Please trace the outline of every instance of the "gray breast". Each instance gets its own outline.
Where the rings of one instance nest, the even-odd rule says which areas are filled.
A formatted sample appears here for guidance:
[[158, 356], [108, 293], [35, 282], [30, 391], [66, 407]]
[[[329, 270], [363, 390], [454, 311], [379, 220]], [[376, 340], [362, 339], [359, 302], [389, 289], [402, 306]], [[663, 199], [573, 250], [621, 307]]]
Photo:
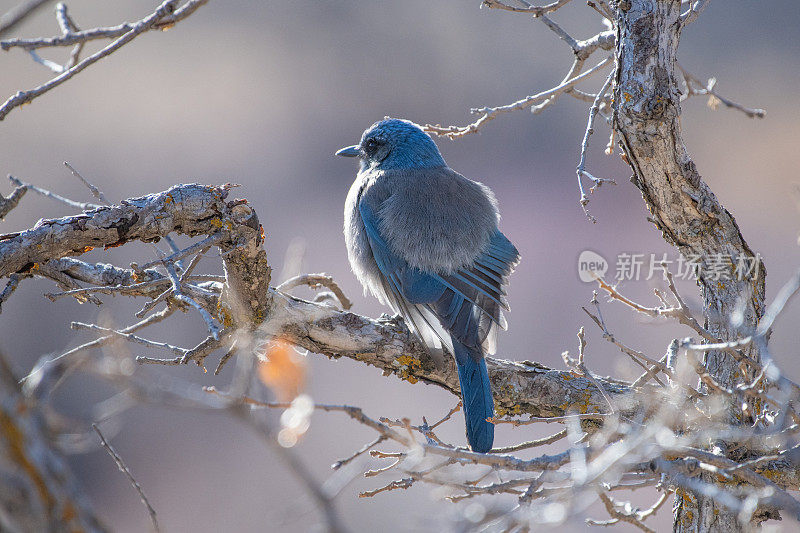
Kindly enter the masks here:
[[372, 254], [365, 227], [360, 215], [358, 204], [361, 197], [375, 182], [370, 176], [359, 173], [348, 193], [344, 210], [344, 234], [348, 257], [353, 273], [362, 284], [365, 290], [369, 290], [381, 303], [387, 303], [381, 284], [380, 272]]

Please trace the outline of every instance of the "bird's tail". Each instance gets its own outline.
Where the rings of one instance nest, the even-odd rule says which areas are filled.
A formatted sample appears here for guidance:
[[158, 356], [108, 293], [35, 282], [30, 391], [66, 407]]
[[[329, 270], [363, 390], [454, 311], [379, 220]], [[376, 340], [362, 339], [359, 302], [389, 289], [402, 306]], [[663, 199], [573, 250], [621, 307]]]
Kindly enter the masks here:
[[481, 453], [488, 452], [492, 448], [494, 436], [494, 425], [485, 419], [493, 416], [493, 401], [487, 369], [483, 355], [480, 351], [472, 349], [453, 339], [454, 350], [462, 396], [462, 400], [465, 418], [467, 439], [472, 450]]

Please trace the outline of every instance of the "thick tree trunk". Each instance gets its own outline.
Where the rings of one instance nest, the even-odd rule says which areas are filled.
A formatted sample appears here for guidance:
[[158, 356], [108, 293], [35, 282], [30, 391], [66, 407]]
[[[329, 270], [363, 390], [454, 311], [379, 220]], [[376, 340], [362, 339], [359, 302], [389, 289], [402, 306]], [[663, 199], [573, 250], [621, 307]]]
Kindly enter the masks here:
[[[744, 240], [734, 219], [703, 181], [688, 153], [681, 138], [680, 115], [680, 92], [675, 74], [675, 62], [682, 26], [679, 0], [624, 0], [617, 3], [618, 36], [616, 49], [618, 69], [614, 87], [614, 126], [620, 135], [624, 153], [634, 173], [631, 180], [641, 191], [654, 223], [666, 241], [676, 247], [685, 257], [698, 256], [702, 259], [699, 282], [704, 304], [706, 327], [713, 336], [723, 340], [730, 340], [752, 332], [763, 312], [765, 271], [759, 263], [751, 274], [738, 281], [735, 269], [740, 260], [749, 265], [755, 260], [754, 255]], [[742, 529], [735, 516], [709, 498], [680, 492], [676, 497], [674, 531], [738, 531]], [[725, 387], [741, 381], [743, 377], [732, 357], [723, 351], [708, 352], [705, 362], [709, 374]], [[711, 271], [710, 262], [720, 259], [725, 263], [726, 276], [718, 276], [719, 270]], [[754, 349], [749, 356], [759, 358]]]

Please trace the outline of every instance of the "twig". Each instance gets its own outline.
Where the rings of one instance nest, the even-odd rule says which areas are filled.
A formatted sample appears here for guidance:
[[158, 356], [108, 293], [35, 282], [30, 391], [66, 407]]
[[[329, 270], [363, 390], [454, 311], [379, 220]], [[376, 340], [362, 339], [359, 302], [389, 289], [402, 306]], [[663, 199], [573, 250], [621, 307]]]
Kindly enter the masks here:
[[[603, 332], [603, 338], [618, 347], [621, 352], [629, 356], [633, 362], [641, 367], [645, 371], [647, 376], [655, 380], [662, 388], [665, 384], [658, 378], [655, 372], [647, 367], [643, 361], [654, 361], [641, 352], [632, 349], [616, 339], [614, 335], [608, 330], [600, 316], [595, 316], [584, 307], [582, 309], [595, 323]], [[658, 369], [665, 368], [664, 365], [654, 362], [654, 366]]]
[[[603, 503], [607, 511], [615, 520], [627, 522], [648, 533], [655, 533], [655, 531], [643, 524], [640, 517], [636, 516], [638, 513], [620, 511], [616, 508], [615, 503], [604, 491], [598, 491], [598, 496]], [[595, 525], [609, 525], [604, 523], [602, 524], [587, 520], [587, 523]]]
[[0, 36], [3, 36], [37, 9], [47, 4], [50, 0], [28, 0], [21, 3], [17, 6], [8, 11], [0, 17]]
[[143, 490], [140, 485], [134, 477], [119, 455], [106, 440], [100, 430], [97, 424], [92, 423], [92, 427], [99, 437], [102, 446], [114, 460], [118, 467], [126, 476], [133, 487], [139, 495], [142, 502], [145, 506], [149, 514], [154, 529], [156, 533], [160, 532], [156, 512], [148, 500]]
[[29, 188], [25, 185], [21, 185], [16, 187], [8, 197], [5, 197], [0, 194], [0, 220], [4, 219], [7, 214], [16, 207]]
[[113, 295], [117, 293], [131, 295], [144, 295], [143, 289], [154, 288], [163, 285], [168, 285], [172, 282], [167, 278], [162, 278], [144, 282], [138, 283], [131, 285], [98, 286], [73, 289], [56, 293], [45, 293], [44, 296], [53, 301], [66, 296], [77, 296], [95, 293]]
[[572, 0], [558, 0], [547, 5], [539, 7], [528, 4], [525, 1], [526, 7], [517, 7], [506, 4], [497, 0], [483, 0], [481, 7], [486, 7], [492, 9], [497, 9], [514, 12], [530, 14], [537, 17], [556, 11], [571, 1]]
[[232, 356], [235, 355], [238, 350], [236, 344], [235, 340], [226, 353], [222, 357], [219, 362], [214, 372], [214, 375], [219, 375], [223, 367]]
[[645, 369], [645, 373], [635, 380], [631, 385], [632, 388], [640, 387], [646, 383], [650, 378], [656, 378], [656, 373], [661, 367], [658, 365], [664, 365], [671, 373], [675, 373], [674, 361], [677, 356], [678, 349], [680, 345], [677, 339], [673, 339], [669, 346], [666, 354], [659, 360], [659, 364]]
[[[415, 443], [413, 439], [403, 433], [396, 431], [387, 425], [369, 417], [358, 407], [343, 405], [315, 404], [313, 409], [329, 412], [343, 412], [353, 419], [385, 436], [389, 439], [407, 446], [420, 446], [425, 453], [437, 455], [458, 460], [459, 462], [492, 466], [499, 469], [533, 472], [547, 470], [555, 470], [566, 464], [569, 459], [569, 453], [565, 452], [554, 455], [545, 455], [532, 459], [526, 460], [507, 455], [498, 455], [478, 453], [461, 449], [449, 448], [423, 443]], [[246, 397], [237, 400], [251, 406], [285, 409], [292, 405], [288, 402], [263, 402]], [[204, 387], [204, 391], [233, 400], [229, 395], [212, 387]], [[381, 457], [393, 457], [382, 452]], [[583, 414], [574, 416], [584, 418]]]
[[173, 264], [171, 263], [165, 263], [165, 267], [173, 284], [172, 292], [175, 299], [182, 302], [190, 305], [198, 311], [205, 322], [210, 333], [214, 340], [218, 341], [220, 337], [220, 330], [207, 310], [200, 305], [196, 300], [184, 294], [179, 280]]
[[[50, 261], [43, 264], [39, 264], [38, 268], [34, 268], [30, 271], [35, 275], [51, 279], [61, 288], [68, 291], [75, 290], [79, 292], [73, 296], [80, 303], [86, 303], [87, 301], [99, 306], [103, 303], [95, 296], [82, 290], [82, 289], [75, 279], [69, 276], [62, 271], [54, 267]], [[45, 297], [50, 297], [46, 293]]]
[[[75, 23], [68, 13], [67, 7], [65, 3], [61, 2], [56, 7], [56, 16], [63, 35], [68, 35], [72, 33], [80, 31], [80, 29]], [[85, 43], [82, 42], [75, 45], [72, 50], [68, 61], [62, 68], [62, 70], [68, 70], [78, 63], [80, 54], [82, 51]], [[105, 201], [103, 198], [98, 197], [98, 199]]]
[[104, 206], [90, 203], [73, 201], [50, 191], [28, 183], [23, 182], [9, 174], [8, 179], [18, 187], [24, 187], [33, 191], [41, 195], [75, 208], [85, 211], [97, 209]]
[[688, 72], [680, 64], [676, 64], [683, 77], [687, 93], [682, 96], [682, 100], [697, 95], [709, 95], [708, 107], [716, 109], [717, 104], [721, 102], [728, 108], [735, 109], [743, 113], [750, 118], [765, 118], [766, 110], [758, 108], [749, 108], [732, 101], [716, 92], [716, 78], [710, 78], [705, 85], [695, 76]]
[[[45, 83], [31, 90], [19, 92], [0, 105], [0, 120], [4, 119], [7, 114], [13, 109], [29, 102], [63, 83], [94, 63], [111, 54], [143, 33], [155, 27], [158, 22], [166, 16], [172, 14], [180, 0], [165, 0], [153, 13], [136, 23], [123, 35], [96, 53], [84, 59], [69, 69]], [[13, 45], [21, 46], [13, 41], [5, 41], [0, 44], [6, 50]], [[200, 0], [194, 1], [189, 3], [201, 4], [206, 2]], [[28, 49], [37, 48], [34, 46], [29, 46]], [[80, 32], [72, 34], [77, 36]]]
[[[609, 414], [613, 414], [615, 410], [613, 403], [607, 392], [600, 382], [596, 379], [592, 373], [585, 365], [585, 348], [587, 344], [585, 337], [584, 327], [582, 325], [577, 334], [579, 343], [578, 348], [579, 353], [577, 361], [570, 357], [568, 350], [561, 355], [567, 366], [572, 368], [574, 372], [585, 376], [595, 385], [606, 401], [609, 407]], [[583, 308], [585, 312], [587, 310]]]
[[574, 53], [578, 53], [580, 49], [578, 42], [556, 23], [551, 19], [545, 15], [539, 15], [542, 22], [572, 49]]
[[398, 458], [385, 467], [369, 470], [363, 473], [364, 477], [374, 477], [386, 472], [390, 470], [396, 466], [400, 463], [401, 459]]
[[172, 262], [176, 262], [181, 259], [189, 255], [197, 253], [199, 256], [204, 251], [224, 240], [225, 236], [223, 232], [217, 232], [197, 242], [182, 250], [179, 250], [169, 255], [153, 261], [140, 265], [132, 262], [131, 267], [135, 271], [139, 272], [155, 266], [161, 266]]
[[[0, 41], [0, 49], [7, 50], [17, 47], [27, 50], [48, 47], [71, 46], [77, 44], [100, 39], [112, 39], [123, 36], [138, 26], [142, 21], [134, 23], [125, 23], [111, 27], [101, 27], [48, 38], [22, 39], [12, 39]], [[182, 6], [173, 12], [157, 20], [152, 29], [167, 29], [192, 14], [200, 7], [208, 2], [208, 0], [189, 0]]]
[[431, 426], [430, 427], [431, 431], [442, 424], [450, 419], [452, 415], [459, 411], [462, 407], [462, 402], [460, 399], [455, 406], [442, 418]]
[[492, 449], [490, 453], [511, 453], [527, 449], [551, 444], [566, 437], [568, 431], [564, 429], [550, 436], [535, 440], [523, 442], [519, 444], [510, 446]]
[[72, 329], [79, 330], [83, 329], [88, 330], [97, 331], [119, 337], [132, 342], [143, 345], [147, 347], [167, 350], [184, 357], [189, 351], [189, 350], [165, 343], [149, 340], [130, 333], [103, 327], [95, 324], [90, 324], [78, 322], [73, 322], [69, 325]]
[[606, 282], [603, 278], [597, 277], [596, 280], [601, 289], [605, 291], [611, 299], [619, 301], [635, 310], [652, 318], [667, 317], [675, 319], [680, 323], [689, 327], [698, 333], [705, 339], [712, 342], [723, 342], [703, 328], [692, 315], [688, 307], [676, 289], [674, 283], [673, 275], [666, 269], [666, 265], [662, 263], [667, 278], [669, 289], [671, 293], [678, 303], [678, 307], [647, 307], [631, 300], [620, 293], [617, 289]]
[[[107, 205], [110, 205], [110, 203], [102, 192], [97, 187], [92, 184], [87, 180], [68, 162], [64, 160], [63, 164], [69, 169], [73, 176], [80, 180], [90, 191], [94, 197], [102, 202]], [[64, 4], [59, 4], [59, 6], [64, 6], [65, 9]], [[66, 11], [65, 14], [66, 17]]]
[[465, 135], [475, 133], [487, 122], [494, 119], [499, 115], [517, 110], [526, 109], [541, 100], [561, 93], [572, 87], [591, 76], [613, 61], [613, 56], [609, 56], [590, 69], [550, 89], [522, 99], [507, 105], [495, 107], [485, 107], [472, 110], [476, 114], [483, 114], [478, 120], [466, 126], [460, 127], [455, 126], [445, 127], [438, 125], [426, 124], [423, 128], [426, 132], [451, 138], [461, 137]]
[[298, 286], [306, 285], [314, 289], [324, 286], [330, 290], [335, 295], [339, 302], [342, 309], [349, 310], [352, 306], [351, 301], [346, 297], [341, 289], [331, 276], [323, 273], [317, 274], [309, 274], [296, 276], [285, 281], [276, 287], [279, 291], [287, 292]]
[[692, 4], [691, 8], [681, 15], [680, 21], [683, 25], [687, 25], [695, 21], [708, 5], [711, 0], [697, 0]]
[[401, 489], [407, 489], [412, 486], [415, 480], [412, 478], [403, 478], [403, 479], [392, 481], [388, 484], [382, 487], [375, 489], [361, 492], [358, 496], [360, 498], [373, 497], [379, 493], [389, 491]]
[[[101, 337], [73, 348], [51, 359], [40, 360], [31, 372], [20, 381], [24, 384], [25, 393], [29, 395], [40, 397], [47, 393], [52, 392], [51, 384], [58, 382], [68, 371], [80, 365], [83, 360], [71, 361], [72, 356], [107, 344], [115, 341], [124, 340], [122, 336], [112, 334]], [[154, 314], [139, 322], [118, 331], [123, 334], [132, 333], [162, 321], [169, 317], [175, 310], [175, 308], [167, 308], [160, 312]]]
[[205, 358], [210, 354], [224, 345], [226, 340], [233, 332], [229, 329], [225, 329], [216, 337], [212, 335], [205, 339], [192, 349], [187, 351], [182, 360], [182, 364], [187, 364], [191, 361], [195, 361], [200, 366], [202, 366]]
[[580, 158], [576, 171], [580, 194], [580, 204], [585, 214], [591, 222], [596, 223], [596, 219], [588, 211], [586, 207], [589, 201], [589, 199], [583, 187], [582, 180], [584, 177], [590, 179], [594, 184], [590, 189], [590, 193], [606, 182], [617, 184], [614, 180], [602, 178], [597, 178], [585, 170], [586, 156], [588, 148], [589, 139], [593, 132], [594, 121], [600, 105], [600, 102], [604, 96], [610, 85], [615, 73], [613, 71], [607, 78], [605, 82], [599, 91], [590, 109], [586, 128], [581, 146]]
[[15, 291], [22, 279], [30, 276], [23, 274], [13, 274], [9, 276], [9, 280], [6, 285], [4, 289], [0, 293], [0, 314], [2, 311], [2, 305], [11, 295]]
[[331, 465], [331, 469], [337, 470], [349, 463], [359, 456], [368, 451], [375, 446], [385, 441], [387, 437], [383, 435], [379, 435], [378, 437], [355, 452], [346, 458], [337, 461]]

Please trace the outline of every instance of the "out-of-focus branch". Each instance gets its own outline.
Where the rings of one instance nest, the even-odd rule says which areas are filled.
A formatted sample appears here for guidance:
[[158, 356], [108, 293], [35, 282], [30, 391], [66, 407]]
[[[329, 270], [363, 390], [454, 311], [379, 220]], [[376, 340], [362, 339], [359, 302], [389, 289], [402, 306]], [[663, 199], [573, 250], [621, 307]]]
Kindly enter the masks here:
[[0, 37], [11, 31], [14, 27], [38, 9], [46, 5], [50, 0], [27, 0], [8, 11], [0, 17]]
[[35, 403], [23, 396], [6, 360], [0, 354], [0, 489], [0, 530], [13, 532], [73, 530], [77, 531], [98, 532], [106, 530], [94, 514], [83, 493], [79, 490], [76, 481], [65, 460], [49, 440], [50, 429], [45, 426], [43, 415]]
[[146, 508], [150, 517], [153, 528], [156, 533], [160, 532], [156, 511], [153, 508], [140, 485], [115, 449], [108, 443], [97, 424], [92, 424], [92, 427], [100, 439], [101, 445], [108, 453], [116, 463], [120, 471], [124, 473], [133, 487], [137, 492], [142, 502]]
[[[94, 54], [80, 61], [51, 80], [31, 90], [19, 92], [0, 105], [0, 120], [4, 119], [11, 110], [29, 102], [61, 84], [91, 65], [114, 52], [143, 33], [156, 28], [167, 28], [189, 15], [208, 0], [189, 0], [181, 8], [176, 10], [180, 0], [166, 0], [151, 14], [136, 23], [122, 25], [114, 29], [122, 33], [113, 42]], [[78, 44], [94, 38], [109, 37], [117, 37], [116, 32], [109, 32], [104, 29], [98, 29], [87, 32], [70, 32], [56, 38], [27, 40], [13, 39], [0, 42], [0, 48], [7, 50], [14, 47], [20, 47], [34, 53], [37, 48], [48, 46], [56, 46], [55, 42], [66, 43], [61, 45]]]
[[755, 108], [749, 108], [735, 102], [719, 94], [715, 89], [717, 81], [716, 78], [710, 78], [705, 85], [695, 76], [684, 69], [680, 64], [676, 64], [684, 79], [685, 94], [681, 95], [681, 101], [697, 95], [709, 95], [708, 106], [712, 109], [716, 109], [720, 103], [729, 108], [740, 111], [750, 118], [763, 118], [766, 114], [765, 109]]
[[[122, 36], [135, 28], [138, 23], [131, 23], [127, 22], [111, 27], [101, 27], [80, 31], [73, 31], [68, 34], [46, 38], [22, 39], [17, 38], [0, 41], [0, 48], [7, 50], [17, 47], [27, 50], [50, 47], [70, 46], [100, 39], [112, 39]], [[164, 14], [154, 24], [153, 29], [167, 29], [194, 13], [198, 8], [206, 4], [209, 0], [188, 0], [185, 4], [169, 13]], [[173, 5], [180, 2], [172, 2]]]
[[[61, 295], [86, 298], [100, 294], [125, 294], [150, 298], [143, 317], [161, 302], [167, 307], [126, 328], [115, 329], [91, 324], [74, 324], [75, 328], [98, 332], [101, 336], [39, 365], [25, 381], [25, 390], [31, 398], [44, 398], [68, 372], [91, 360], [88, 351], [112, 342], [126, 342], [173, 353], [174, 359], [137, 358], [138, 362], [180, 365], [193, 361], [201, 364], [215, 350], [228, 350], [220, 364], [236, 349], [245, 359], [261, 354], [260, 342], [278, 339], [332, 358], [347, 357], [412, 382], [432, 383], [458, 396], [458, 378], [452, 359], [440, 369], [400, 320], [385, 318], [375, 320], [318, 303], [305, 301], [268, 286], [270, 277], [257, 216], [245, 200], [226, 200], [230, 186], [214, 187], [191, 184], [60, 219], [42, 220], [33, 229], [0, 236], [0, 274], [10, 277], [42, 276], [76, 286]], [[727, 416], [719, 420], [717, 395], [724, 399], [747, 398], [740, 409], [755, 414], [748, 399], [776, 406], [788, 420], [795, 417], [792, 406], [775, 405], [769, 383], [738, 390], [722, 385], [714, 378], [708, 391], [687, 390], [673, 361], [662, 362], [629, 349], [651, 377], [663, 372], [669, 379], [659, 387], [597, 377], [587, 369], [586, 339], [581, 331], [578, 361], [566, 358], [572, 370], [554, 370], [530, 361], [515, 362], [487, 357], [497, 413], [496, 424], [562, 423], [568, 427], [550, 437], [496, 449], [490, 454], [476, 454], [443, 441], [434, 433], [457, 409], [435, 423], [369, 418], [361, 408], [316, 404], [315, 410], [340, 411], [378, 433], [372, 444], [351, 454], [341, 465], [370, 451], [374, 458], [391, 458], [392, 464], [368, 471], [369, 476], [395, 473], [401, 478], [362, 494], [367, 497], [425, 482], [455, 491], [450, 500], [457, 501], [483, 494], [508, 494], [530, 503], [538, 500], [599, 498], [598, 492], [654, 485], [661, 476], [672, 483], [665, 490], [722, 491], [724, 511], [741, 512], [748, 495], [717, 488], [709, 480], [689, 476], [699, 465], [752, 487], [759, 502], [796, 512], [800, 507], [784, 490], [800, 488], [800, 473], [786, 444], [798, 431], [797, 425], [785, 429], [764, 419], [765, 433], [728, 425]], [[191, 295], [220, 326], [219, 339], [212, 334], [191, 349], [148, 339], [140, 331], [170, 316], [177, 307], [187, 304], [178, 295]], [[88, 263], [68, 256], [86, 251], [87, 247], [119, 246], [132, 241], [153, 242], [174, 232], [207, 237], [150, 263], [132, 264], [130, 269]], [[196, 398], [184, 386], [166, 387], [113, 371], [121, 365], [97, 364], [90, 369], [126, 387], [142, 389], [135, 398], [192, 405]], [[706, 342], [719, 340], [692, 320], [673, 284], [669, 286], [678, 305], [651, 308], [636, 303], [603, 283], [605, 291], [638, 312], [673, 319], [692, 327]], [[464, 483], [445, 472], [449, 465], [467, 465], [511, 472], [518, 477], [499, 482], [485, 481], [486, 472]], [[210, 246], [220, 248], [225, 277], [195, 276], [190, 272]], [[292, 468], [310, 488], [332, 524], [337, 519], [329, 497], [302, 466]], [[726, 438], [753, 453], [735, 458], [700, 448], [710, 439]], [[557, 442], [570, 436], [571, 447], [556, 454], [525, 459], [508, 454]], [[287, 409], [290, 404], [266, 404], [244, 399], [246, 384], [225, 395], [228, 407], [236, 403]], [[714, 344], [683, 343], [672, 344], [668, 354], [683, 348], [690, 363], [695, 354], [715, 349]], [[626, 513], [620, 505], [612, 505], [611, 518], [639, 525], [649, 514]], [[283, 285], [283, 291], [307, 283], [323, 283], [333, 289], [333, 281], [309, 275]], [[390, 441], [404, 449], [398, 452], [376, 451], [373, 446]], [[770, 317], [770, 325], [790, 296], [780, 296]], [[179, 270], [179, 260], [194, 255], [185, 270]], [[753, 373], [765, 373], [759, 362], [752, 359]], [[433, 464], [420, 462], [419, 449], [426, 458], [437, 458]], [[692, 367], [702, 378], [708, 372], [697, 364]], [[598, 324], [607, 333], [597, 302]], [[236, 372], [249, 379], [253, 369]], [[276, 446], [271, 429], [264, 434]], [[528, 419], [506, 418], [528, 413]], [[734, 352], [746, 344], [729, 345]]]

